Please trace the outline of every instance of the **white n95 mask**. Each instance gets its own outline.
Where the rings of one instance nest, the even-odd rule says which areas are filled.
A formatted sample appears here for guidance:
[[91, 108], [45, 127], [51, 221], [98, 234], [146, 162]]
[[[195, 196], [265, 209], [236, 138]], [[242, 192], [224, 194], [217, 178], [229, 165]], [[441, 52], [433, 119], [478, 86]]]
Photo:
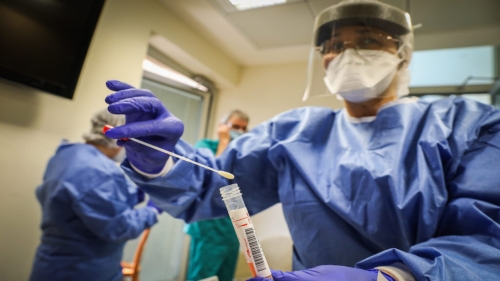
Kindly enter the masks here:
[[347, 49], [329, 63], [324, 80], [327, 87], [332, 94], [336, 94], [340, 96], [344, 99], [353, 102], [363, 102], [380, 96], [388, 87], [394, 78], [397, 71], [398, 66], [402, 60], [397, 55], [384, 51]]

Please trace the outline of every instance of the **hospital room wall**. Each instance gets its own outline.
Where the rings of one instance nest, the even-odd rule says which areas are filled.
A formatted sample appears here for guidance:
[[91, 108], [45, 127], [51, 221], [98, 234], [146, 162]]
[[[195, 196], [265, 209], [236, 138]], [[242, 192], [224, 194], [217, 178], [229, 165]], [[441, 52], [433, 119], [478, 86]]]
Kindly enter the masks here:
[[198, 58], [208, 69], [212, 69], [229, 81], [235, 81], [239, 75], [239, 66], [233, 62], [189, 28], [174, 15], [167, 11], [156, 1], [108, 0], [103, 11], [93, 38], [73, 100], [69, 100], [12, 84], [0, 80], [0, 250], [0, 270], [3, 280], [27, 280], [30, 272], [34, 254], [39, 241], [40, 208], [35, 196], [35, 187], [41, 183], [45, 166], [62, 138], [66, 138], [72, 141], [81, 141], [81, 135], [90, 128], [89, 121], [91, 114], [105, 106], [104, 98], [110, 91], [105, 88], [105, 81], [109, 79], [121, 79], [136, 86], [140, 85], [142, 74], [141, 63], [147, 52], [148, 42], [152, 31], [167, 38], [177, 45], [195, 55], [205, 54], [207, 56]]

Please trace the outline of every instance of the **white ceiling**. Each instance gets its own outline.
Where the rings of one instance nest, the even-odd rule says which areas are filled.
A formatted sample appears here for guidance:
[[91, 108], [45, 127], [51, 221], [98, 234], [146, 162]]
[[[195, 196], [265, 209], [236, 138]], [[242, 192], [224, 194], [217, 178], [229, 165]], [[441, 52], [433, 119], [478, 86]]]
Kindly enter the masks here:
[[[232, 7], [228, 0], [159, 0], [165, 7], [177, 15], [197, 32], [238, 63], [245, 66], [300, 61], [305, 61], [308, 57], [315, 15], [325, 8], [340, 2], [340, 0], [290, 0], [285, 4], [249, 10], [239, 11]], [[381, 0], [404, 10], [409, 10], [414, 24], [422, 23], [422, 27], [415, 31], [416, 37], [422, 35], [475, 29], [483, 27], [500, 26], [500, 0]]]

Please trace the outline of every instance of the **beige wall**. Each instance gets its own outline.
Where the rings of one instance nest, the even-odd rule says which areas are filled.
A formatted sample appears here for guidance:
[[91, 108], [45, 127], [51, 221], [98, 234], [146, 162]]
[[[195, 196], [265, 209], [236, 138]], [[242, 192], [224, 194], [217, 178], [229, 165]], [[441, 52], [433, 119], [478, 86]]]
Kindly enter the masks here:
[[89, 117], [95, 111], [105, 106], [104, 98], [109, 92], [105, 87], [105, 81], [109, 79], [120, 79], [136, 86], [140, 84], [142, 74], [141, 63], [146, 54], [149, 38], [153, 32], [166, 38], [178, 46], [188, 51], [207, 68], [236, 85], [241, 68], [212, 46], [154, 0], [108, 0], [104, 9], [93, 39], [77, 89], [73, 100], [64, 99], [34, 90], [18, 87], [0, 80], [0, 271], [2, 280], [28, 280], [34, 253], [39, 239], [40, 208], [35, 198], [34, 189], [40, 184], [46, 163], [63, 137], [73, 141], [81, 140], [81, 134], [89, 128]]

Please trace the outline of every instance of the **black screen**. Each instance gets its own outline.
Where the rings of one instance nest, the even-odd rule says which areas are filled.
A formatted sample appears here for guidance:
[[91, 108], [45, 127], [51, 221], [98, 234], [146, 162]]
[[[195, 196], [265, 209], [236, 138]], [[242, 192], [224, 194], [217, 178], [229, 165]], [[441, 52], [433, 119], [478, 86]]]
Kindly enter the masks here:
[[0, 77], [70, 99], [72, 99], [82, 66], [96, 25], [105, 0], [0, 0]]

